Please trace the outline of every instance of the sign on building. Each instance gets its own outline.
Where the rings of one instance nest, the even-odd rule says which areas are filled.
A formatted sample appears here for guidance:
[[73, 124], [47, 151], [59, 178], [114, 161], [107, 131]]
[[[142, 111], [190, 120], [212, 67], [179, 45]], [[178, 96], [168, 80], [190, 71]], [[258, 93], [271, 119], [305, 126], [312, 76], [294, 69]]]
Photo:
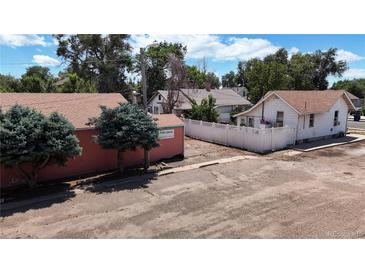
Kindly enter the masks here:
[[169, 139], [174, 138], [174, 129], [169, 129], [165, 130], [159, 130], [159, 139]]

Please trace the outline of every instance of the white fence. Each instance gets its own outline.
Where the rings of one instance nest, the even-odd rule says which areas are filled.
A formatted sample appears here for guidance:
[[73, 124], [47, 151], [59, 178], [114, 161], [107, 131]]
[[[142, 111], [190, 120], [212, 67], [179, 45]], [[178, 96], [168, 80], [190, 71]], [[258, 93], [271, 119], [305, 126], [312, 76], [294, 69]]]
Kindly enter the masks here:
[[287, 146], [295, 143], [296, 132], [294, 128], [285, 127], [275, 128], [267, 128], [263, 129], [248, 127], [240, 127], [231, 125], [198, 121], [196, 120], [184, 119], [185, 127], [185, 135], [194, 138], [203, 140], [228, 146], [242, 148], [247, 150], [261, 153], [273, 151], [285, 148]]

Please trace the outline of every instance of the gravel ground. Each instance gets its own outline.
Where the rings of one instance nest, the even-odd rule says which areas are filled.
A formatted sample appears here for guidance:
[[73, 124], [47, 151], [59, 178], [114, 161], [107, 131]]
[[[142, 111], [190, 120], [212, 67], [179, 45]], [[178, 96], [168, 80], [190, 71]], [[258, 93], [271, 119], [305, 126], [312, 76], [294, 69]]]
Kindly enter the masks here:
[[[78, 194], [71, 192], [68, 196], [10, 211], [1, 211], [0, 238], [365, 238], [365, 142], [351, 144], [304, 153], [288, 150], [282, 151], [248, 160], [242, 160], [154, 178], [148, 177], [140, 178], [134, 182], [117, 187], [104, 189], [89, 189], [77, 190]], [[191, 163], [203, 160], [211, 160], [217, 157], [225, 158], [242, 154], [254, 154], [194, 140], [187, 141], [186, 159], [182, 163]]]

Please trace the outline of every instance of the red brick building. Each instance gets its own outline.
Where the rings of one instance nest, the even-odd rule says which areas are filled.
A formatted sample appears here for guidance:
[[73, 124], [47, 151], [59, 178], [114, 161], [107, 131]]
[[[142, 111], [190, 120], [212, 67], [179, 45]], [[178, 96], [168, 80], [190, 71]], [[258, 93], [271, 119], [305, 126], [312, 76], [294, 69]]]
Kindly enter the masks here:
[[[47, 181], [81, 175], [106, 171], [117, 169], [117, 154], [116, 150], [102, 148], [92, 140], [95, 133], [95, 129], [86, 125], [89, 118], [100, 116], [100, 105], [111, 107], [115, 107], [120, 103], [127, 103], [126, 99], [119, 93], [37, 93], [0, 93], [0, 105], [3, 111], [8, 110], [15, 103], [33, 108], [47, 115], [53, 112], [58, 112], [62, 114], [76, 127], [75, 134], [79, 140], [82, 148], [82, 155], [68, 161], [66, 166], [62, 167], [55, 165], [50, 165], [41, 170], [39, 176], [39, 181]], [[152, 116], [160, 129], [160, 138], [159, 142], [160, 146], [151, 150], [149, 159], [153, 162], [184, 154], [184, 124], [179, 118], [171, 114]], [[1, 187], [12, 186], [24, 182], [24, 176], [16, 170], [11, 168], [6, 168], [0, 165], [0, 183]], [[125, 167], [135, 166], [143, 163], [143, 149], [138, 149], [135, 151], [126, 151], [123, 157]]]

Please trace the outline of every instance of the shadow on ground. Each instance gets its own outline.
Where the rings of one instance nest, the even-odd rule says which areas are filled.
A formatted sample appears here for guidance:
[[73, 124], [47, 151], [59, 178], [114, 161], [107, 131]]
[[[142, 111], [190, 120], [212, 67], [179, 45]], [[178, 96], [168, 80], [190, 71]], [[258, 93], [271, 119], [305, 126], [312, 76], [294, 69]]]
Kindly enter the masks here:
[[85, 183], [77, 187], [77, 188], [87, 192], [90, 192], [98, 194], [107, 193], [118, 191], [131, 190], [142, 188], [148, 188], [148, 185], [152, 183], [152, 181], [156, 179], [158, 173], [154, 172], [150, 172], [152, 173], [148, 173], [126, 179], [114, 178], [112, 179], [109, 175], [107, 181], [103, 178], [99, 178], [95, 181]]
[[[33, 189], [24, 186], [9, 190], [2, 190], [1, 197], [4, 201], [0, 206], [0, 217], [5, 217], [10, 216], [16, 213], [23, 213], [33, 209], [40, 209], [49, 207], [53, 205], [65, 202], [75, 197], [77, 191], [91, 192], [94, 193], [99, 194], [111, 192], [137, 189], [142, 188], [147, 188], [157, 176], [157, 172], [144, 173], [139, 170], [130, 170], [124, 174], [112, 173], [86, 178], [70, 182], [61, 182], [49, 184], [43, 184]], [[133, 177], [126, 178], [126, 176], [134, 173]]]
[[37, 188], [31, 189], [24, 187], [13, 189], [10, 191], [2, 191], [2, 198], [6, 201], [0, 205], [0, 217], [5, 217], [10, 216], [16, 213], [23, 213], [29, 210], [32, 210], [50, 207], [54, 204], [62, 203], [72, 198], [76, 195], [73, 189], [69, 188], [69, 184], [63, 183], [55, 185], [41, 185]]

